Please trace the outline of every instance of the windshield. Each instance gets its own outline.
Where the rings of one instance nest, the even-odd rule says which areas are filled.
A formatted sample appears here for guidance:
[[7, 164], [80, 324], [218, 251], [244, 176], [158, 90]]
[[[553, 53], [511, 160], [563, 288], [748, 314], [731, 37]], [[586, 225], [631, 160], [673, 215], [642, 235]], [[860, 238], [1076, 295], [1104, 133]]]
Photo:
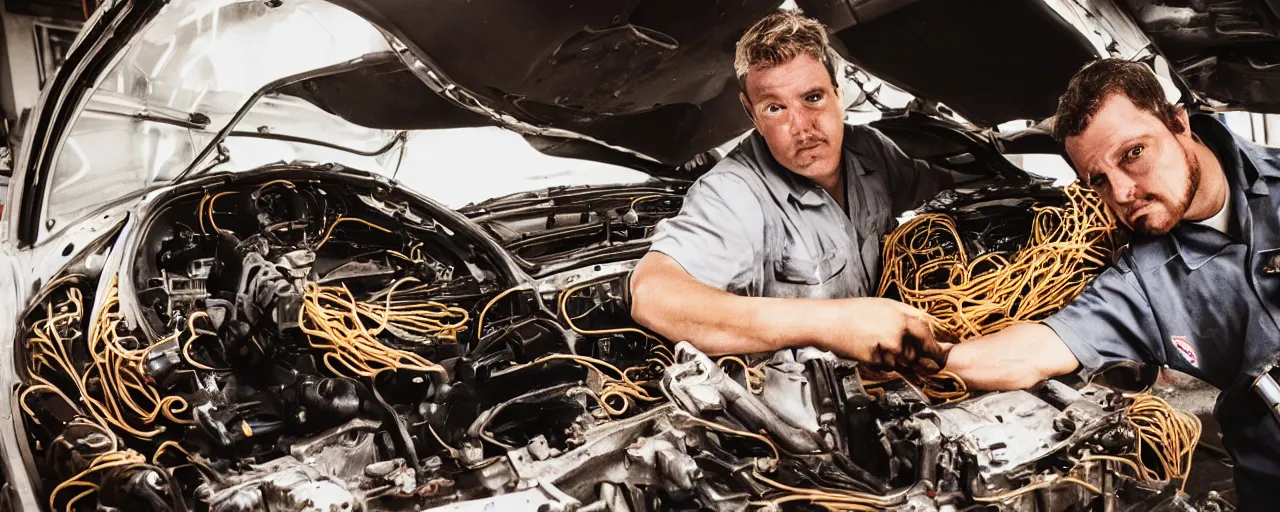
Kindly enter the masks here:
[[[172, 181], [261, 87], [275, 80], [390, 50], [386, 37], [364, 19], [322, 0], [296, 0], [276, 6], [264, 1], [207, 0], [172, 3], [157, 15], [99, 80], [78, 114], [56, 156], [40, 224], [40, 241], [102, 207], [149, 187]], [[299, 98], [274, 93], [257, 101], [201, 171], [243, 171], [278, 162], [332, 163], [394, 177], [405, 186], [454, 207], [514, 193], [557, 186], [633, 183], [650, 180], [645, 173], [601, 163], [548, 156], [533, 149], [520, 135], [497, 127], [401, 132], [360, 127]]]
[[[209, 0], [169, 3], [133, 41], [104, 75], [99, 76], [56, 154], [44, 207], [41, 240], [76, 218], [148, 186], [169, 181], [181, 172], [254, 92], [266, 84], [283, 77], [391, 50], [384, 36], [363, 18], [321, 0], [297, 0], [286, 2]], [[294, 130], [303, 125], [347, 146], [379, 147], [396, 134], [353, 126], [297, 99], [266, 98], [238, 126], [262, 132], [279, 132], [282, 125]], [[334, 162], [342, 156], [319, 153], [296, 155], [287, 146], [258, 139], [228, 140], [227, 145], [235, 169], [298, 157]]]

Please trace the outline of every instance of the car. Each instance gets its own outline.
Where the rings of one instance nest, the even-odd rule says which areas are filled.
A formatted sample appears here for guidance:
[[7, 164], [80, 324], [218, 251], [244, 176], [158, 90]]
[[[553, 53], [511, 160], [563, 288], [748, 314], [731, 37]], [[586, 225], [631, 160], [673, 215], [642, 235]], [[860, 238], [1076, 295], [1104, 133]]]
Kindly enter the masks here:
[[[9, 411], [0, 430], [7, 505], [16, 510], [717, 510], [818, 508], [925, 510], [1074, 510], [1131, 507], [1218, 510], [1221, 498], [1180, 493], [1178, 473], [1144, 465], [1129, 396], [1106, 384], [1049, 381], [1031, 391], [939, 396], [902, 378], [874, 382], [858, 364], [812, 349], [713, 359], [689, 344], [662, 340], [629, 319], [628, 277], [657, 223], [676, 214], [689, 184], [751, 126], [738, 104], [731, 50], [741, 31], [782, 2], [514, 1], [420, 3], [385, 0], [120, 0], [100, 5], [40, 98], [17, 153], [4, 227], [0, 341], [11, 362], [0, 365], [0, 410]], [[1249, 23], [1275, 19], [1262, 1], [1188, 7], [1068, 0], [806, 1], [796, 4], [828, 25], [857, 85], [871, 74], [916, 96], [907, 109], [886, 107], [875, 125], [911, 155], [950, 170], [960, 185], [923, 209], [967, 219], [960, 230], [994, 250], [1017, 251], [1027, 232], [982, 238], [996, 222], [1032, 218], [1031, 206], [1065, 205], [1068, 193], [1014, 165], [1006, 155], [1061, 153], [1042, 128], [1003, 133], [992, 128], [1010, 121], [1046, 119], [1071, 73], [1092, 57], [1111, 55], [1148, 60], [1188, 102], [1265, 110], [1270, 57], [1244, 42], [1274, 37]], [[467, 166], [514, 143], [537, 150], [501, 165], [547, 169], [539, 181]], [[486, 134], [493, 146], [443, 144], [439, 134]], [[1245, 93], [1222, 84], [1245, 65], [1257, 78]], [[1208, 32], [1186, 41], [1170, 26], [1194, 26]]]

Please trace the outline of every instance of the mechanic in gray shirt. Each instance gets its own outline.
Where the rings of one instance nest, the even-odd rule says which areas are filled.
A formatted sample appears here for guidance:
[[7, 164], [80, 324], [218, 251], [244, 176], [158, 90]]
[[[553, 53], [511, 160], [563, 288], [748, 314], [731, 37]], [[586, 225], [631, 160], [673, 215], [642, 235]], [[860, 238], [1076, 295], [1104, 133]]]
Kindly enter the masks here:
[[875, 291], [879, 279], [881, 238], [895, 226], [895, 214], [914, 208], [937, 193], [947, 176], [907, 156], [891, 140], [872, 128], [845, 125], [825, 30], [822, 24], [794, 13], [780, 12], [767, 16], [746, 32], [737, 45], [735, 68], [744, 92], [739, 95], [757, 130], [689, 189], [680, 214], [658, 225], [650, 252], [640, 261], [632, 277], [632, 314], [638, 322], [672, 340], [687, 340], [708, 353], [753, 353], [795, 346], [815, 346], [861, 360], [886, 364], [918, 361], [917, 354], [941, 354], [929, 333], [929, 318], [914, 308], [893, 301], [865, 297]]
[[1280, 501], [1280, 424], [1250, 387], [1254, 379], [1277, 363], [1280, 346], [1280, 149], [1263, 147], [1235, 136], [1211, 115], [1188, 116], [1186, 110], [1169, 103], [1154, 75], [1141, 63], [1107, 59], [1090, 64], [1075, 75], [1059, 103], [1054, 132], [1063, 141], [1082, 183], [1098, 192], [1109, 209], [1135, 233], [1116, 265], [1097, 276], [1076, 300], [1042, 323], [1026, 323], [951, 347], [946, 367], [977, 389], [1020, 389], [1048, 378], [1077, 371], [1091, 375], [1113, 364], [1130, 361], [1177, 369], [1222, 389], [1214, 415], [1222, 427], [1223, 441], [1234, 460], [1238, 510], [1276, 510]]

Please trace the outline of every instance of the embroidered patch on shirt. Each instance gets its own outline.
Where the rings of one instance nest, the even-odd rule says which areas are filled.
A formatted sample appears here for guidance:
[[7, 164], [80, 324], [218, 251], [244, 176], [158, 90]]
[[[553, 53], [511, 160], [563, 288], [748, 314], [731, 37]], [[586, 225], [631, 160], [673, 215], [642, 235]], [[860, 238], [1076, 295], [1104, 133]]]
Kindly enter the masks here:
[[1182, 357], [1192, 365], [1198, 367], [1198, 357], [1192, 344], [1184, 337], [1178, 336], [1173, 336], [1171, 340]]

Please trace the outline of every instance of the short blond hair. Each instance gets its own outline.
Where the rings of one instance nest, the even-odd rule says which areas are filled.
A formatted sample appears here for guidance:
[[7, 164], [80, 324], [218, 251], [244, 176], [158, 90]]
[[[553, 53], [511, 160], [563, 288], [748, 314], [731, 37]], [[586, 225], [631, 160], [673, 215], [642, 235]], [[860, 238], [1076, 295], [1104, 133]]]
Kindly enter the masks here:
[[835, 74], [826, 27], [817, 21], [792, 11], [777, 11], [764, 17], [747, 30], [736, 44], [734, 68], [740, 85], [745, 92], [745, 77], [749, 71], [768, 69], [784, 64], [801, 55], [807, 55], [824, 65], [835, 84]]

